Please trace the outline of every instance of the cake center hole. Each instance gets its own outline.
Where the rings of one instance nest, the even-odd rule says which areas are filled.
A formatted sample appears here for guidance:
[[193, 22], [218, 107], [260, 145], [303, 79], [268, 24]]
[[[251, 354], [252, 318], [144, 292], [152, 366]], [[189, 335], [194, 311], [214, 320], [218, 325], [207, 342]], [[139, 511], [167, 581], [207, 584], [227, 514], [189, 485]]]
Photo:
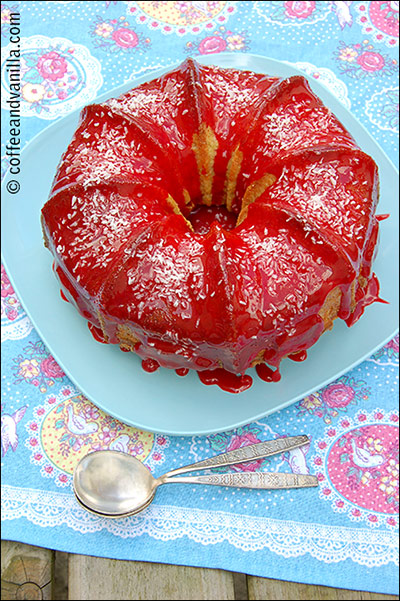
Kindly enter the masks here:
[[195, 233], [203, 235], [208, 233], [213, 222], [216, 221], [226, 230], [231, 230], [236, 226], [237, 216], [234, 212], [230, 212], [224, 205], [213, 206], [197, 205], [186, 218], [191, 222]]

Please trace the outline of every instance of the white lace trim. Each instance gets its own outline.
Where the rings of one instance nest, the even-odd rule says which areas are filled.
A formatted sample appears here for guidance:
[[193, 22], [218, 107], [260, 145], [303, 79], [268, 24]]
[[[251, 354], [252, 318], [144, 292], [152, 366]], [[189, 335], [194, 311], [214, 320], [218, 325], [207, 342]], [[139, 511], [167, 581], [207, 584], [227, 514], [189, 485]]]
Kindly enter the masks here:
[[170, 541], [187, 536], [191, 540], [204, 545], [226, 542], [243, 551], [258, 551], [266, 548], [279, 555], [286, 557], [298, 557], [308, 553], [313, 557], [326, 563], [336, 563], [349, 559], [368, 567], [378, 567], [392, 562], [398, 566], [398, 552], [397, 537], [394, 533], [355, 528], [331, 526], [314, 523], [303, 523], [215, 511], [168, 506], [153, 505], [139, 515], [117, 520], [110, 520], [90, 514], [81, 508], [72, 494], [19, 488], [3, 485], [2, 490], [2, 520], [11, 520], [23, 517], [40, 527], [51, 527], [63, 525], [81, 533], [98, 532], [104, 529], [116, 536], [126, 539], [133, 538], [146, 534], [157, 540]]
[[32, 330], [33, 326], [30, 320], [26, 315], [14, 322], [10, 321], [1, 324], [1, 342], [8, 340], [18, 340], [23, 338], [27, 336]]

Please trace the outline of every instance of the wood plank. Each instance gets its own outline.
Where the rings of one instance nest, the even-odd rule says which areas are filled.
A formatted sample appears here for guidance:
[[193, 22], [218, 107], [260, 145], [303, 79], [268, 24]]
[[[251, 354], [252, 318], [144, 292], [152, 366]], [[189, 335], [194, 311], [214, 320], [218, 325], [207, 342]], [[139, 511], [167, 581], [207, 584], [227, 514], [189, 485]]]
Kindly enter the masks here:
[[219, 600], [235, 600], [233, 577], [232, 573], [226, 571], [146, 562], [122, 561], [78, 555], [69, 555], [69, 600], [123, 600], [127, 599], [146, 600]]
[[247, 576], [248, 600], [280, 600], [284, 599], [288, 601], [293, 600], [302, 600], [311, 601], [316, 600], [323, 601], [327, 600], [344, 601], [369, 601], [378, 600], [387, 601], [400, 598], [397, 596], [391, 595], [387, 595], [343, 589], [338, 589], [322, 586], [294, 583], [271, 579]]
[[68, 569], [69, 555], [68, 553], [56, 551], [55, 553], [54, 576], [54, 588], [53, 586], [54, 598], [58, 601], [68, 601]]
[[232, 574], [233, 578], [234, 591], [235, 601], [248, 601], [247, 582], [247, 578], [246, 574], [233, 572]]
[[1, 600], [22, 599], [41, 599], [48, 600], [53, 599], [54, 551], [47, 549], [10, 541], [1, 541]]

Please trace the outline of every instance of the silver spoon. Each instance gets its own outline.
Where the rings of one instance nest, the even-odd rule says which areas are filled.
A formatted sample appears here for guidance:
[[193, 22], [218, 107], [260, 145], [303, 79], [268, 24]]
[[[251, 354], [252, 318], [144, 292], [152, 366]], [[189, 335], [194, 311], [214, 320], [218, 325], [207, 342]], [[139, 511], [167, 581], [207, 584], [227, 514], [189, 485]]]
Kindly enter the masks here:
[[258, 459], [297, 448], [309, 442], [308, 436], [303, 435], [262, 442], [218, 455], [208, 459], [172, 470], [155, 479], [149, 471], [141, 462], [131, 455], [122, 452], [106, 450], [92, 452], [81, 459], [74, 470], [73, 487], [77, 499], [84, 508], [93, 513], [107, 517], [124, 517], [138, 513], [148, 506], [153, 500], [157, 487], [166, 483], [194, 483], [246, 488], [271, 489], [286, 488], [300, 488], [319, 485], [316, 476], [289, 473], [250, 472], [222, 473], [208, 475], [187, 477], [176, 477], [183, 473], [217, 467], [232, 465]]

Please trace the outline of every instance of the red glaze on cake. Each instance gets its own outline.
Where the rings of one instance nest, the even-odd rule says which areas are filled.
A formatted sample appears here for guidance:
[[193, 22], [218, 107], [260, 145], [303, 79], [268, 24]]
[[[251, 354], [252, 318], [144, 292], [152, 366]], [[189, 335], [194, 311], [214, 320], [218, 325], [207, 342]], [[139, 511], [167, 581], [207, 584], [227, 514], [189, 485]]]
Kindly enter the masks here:
[[[41, 212], [45, 243], [55, 257], [54, 267], [65, 297], [89, 321], [94, 337], [136, 352], [152, 370], [158, 365], [186, 373], [187, 368], [203, 372], [203, 382], [223, 384], [227, 390], [235, 378], [218, 376], [224, 371], [242, 377], [250, 366], [267, 364], [276, 370], [284, 356], [299, 360], [338, 316], [350, 324], [360, 317], [366, 305], [379, 299], [379, 285], [371, 270], [378, 237], [378, 221], [375, 212], [378, 196], [378, 173], [374, 161], [362, 152], [348, 132], [299, 75], [284, 80], [246, 71], [203, 66], [188, 58], [180, 67], [113, 100], [84, 108], [78, 128], [58, 168], [49, 199]], [[259, 367], [262, 379], [278, 381], [280, 373]], [[248, 379], [239, 378], [241, 390], [249, 386]]]

